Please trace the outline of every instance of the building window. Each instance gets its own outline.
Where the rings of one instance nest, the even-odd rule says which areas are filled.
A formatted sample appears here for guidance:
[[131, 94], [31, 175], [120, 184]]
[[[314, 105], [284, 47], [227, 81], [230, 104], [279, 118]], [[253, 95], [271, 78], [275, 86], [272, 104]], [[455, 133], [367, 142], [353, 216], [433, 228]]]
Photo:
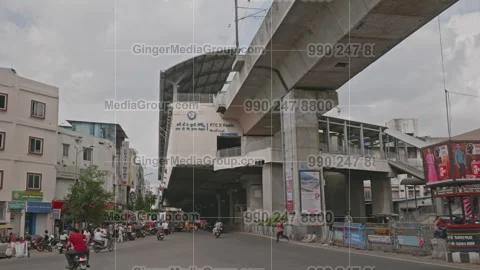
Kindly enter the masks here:
[[42, 176], [41, 174], [33, 173], [27, 173], [27, 185], [26, 189], [29, 190], [41, 190], [41, 184]]
[[31, 116], [37, 118], [44, 119], [45, 117], [46, 104], [38, 101], [32, 100], [31, 105]]
[[0, 93], [0, 111], [5, 111], [7, 110], [8, 102], [8, 95], [3, 93]]
[[6, 222], [6, 210], [7, 206], [6, 202], [0, 202], [0, 221], [2, 222]]
[[29, 140], [29, 153], [32, 154], [42, 155], [43, 153], [43, 139], [35, 137], [30, 137]]
[[0, 150], [4, 150], [5, 146], [5, 132], [0, 132]]
[[83, 160], [88, 161], [92, 161], [93, 149], [91, 148], [85, 148], [84, 146], [83, 151]]
[[4, 171], [2, 170], [0, 170], [0, 190], [3, 189], [3, 183], [4, 175]]
[[69, 146], [71, 145], [67, 144], [62, 144], [63, 148], [63, 157], [68, 157], [69, 155]]

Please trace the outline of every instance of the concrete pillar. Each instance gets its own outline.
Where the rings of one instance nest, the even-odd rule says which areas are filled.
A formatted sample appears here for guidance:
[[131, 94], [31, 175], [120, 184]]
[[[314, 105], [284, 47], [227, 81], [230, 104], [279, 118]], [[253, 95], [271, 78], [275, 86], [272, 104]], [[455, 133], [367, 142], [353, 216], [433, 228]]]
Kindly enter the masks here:
[[251, 211], [260, 210], [263, 208], [263, 204], [262, 183], [262, 175], [258, 175], [245, 175], [240, 178], [245, 180], [243, 180], [246, 193], [246, 203], [247, 211]]
[[352, 174], [351, 179], [346, 181], [347, 191], [346, 197], [349, 198], [346, 205], [350, 207], [350, 211], [349, 215], [353, 217], [357, 220], [361, 222], [365, 222], [365, 215], [366, 217], [365, 208], [364, 189], [363, 184], [363, 180], [360, 175]]
[[[306, 111], [298, 108], [294, 111], [281, 111], [281, 119], [284, 153], [284, 173], [286, 196], [286, 207], [288, 212], [298, 215], [301, 213], [300, 200], [299, 170], [321, 170], [321, 168], [310, 168], [307, 161], [309, 156], [315, 156], [319, 155], [320, 144], [319, 146], [318, 117], [317, 111]], [[295, 89], [287, 94], [282, 100], [286, 102], [296, 100], [299, 105], [304, 100], [330, 100], [334, 106], [339, 103], [336, 91], [310, 91]]]
[[343, 173], [337, 172], [324, 172], [325, 182], [326, 186], [325, 187], [325, 197], [326, 209], [333, 212], [335, 216], [343, 216], [347, 214], [347, 204], [345, 198], [347, 188], [346, 183], [346, 177]]
[[385, 158], [386, 157], [385, 152], [383, 138], [383, 132], [381, 128], [380, 127], [379, 134], [379, 138], [380, 152], [381, 158]]
[[217, 216], [219, 220], [220, 220], [220, 219], [222, 216], [221, 209], [222, 211], [221, 206], [221, 195], [217, 193], [216, 195], [217, 207]]
[[24, 237], [25, 235], [25, 222], [26, 214], [25, 210], [21, 210], [20, 217], [20, 236]]
[[373, 215], [380, 214], [388, 214], [392, 213], [392, 199], [391, 182], [386, 174], [384, 177], [376, 177], [371, 179], [372, 201], [372, 211]]
[[235, 221], [234, 205], [233, 190], [231, 189], [229, 189], [227, 193], [228, 197], [229, 208], [228, 217], [229, 217], [228, 222], [231, 224], [233, 224]]
[[269, 163], [263, 165], [262, 172], [262, 178], [263, 210], [267, 211], [271, 213], [275, 211], [285, 211], [285, 190], [283, 178], [283, 169], [282, 164], [276, 163]]
[[360, 123], [360, 147], [361, 155], [365, 156], [365, 147], [364, 136], [364, 132], [363, 123]]
[[[333, 150], [332, 147], [330, 132], [330, 118], [327, 118], [327, 127], [326, 134], [327, 132], [326, 136], [327, 140], [326, 139], [327, 143], [327, 147], [326, 151], [328, 152], [331, 152]], [[336, 147], [335, 148], [336, 150]]]

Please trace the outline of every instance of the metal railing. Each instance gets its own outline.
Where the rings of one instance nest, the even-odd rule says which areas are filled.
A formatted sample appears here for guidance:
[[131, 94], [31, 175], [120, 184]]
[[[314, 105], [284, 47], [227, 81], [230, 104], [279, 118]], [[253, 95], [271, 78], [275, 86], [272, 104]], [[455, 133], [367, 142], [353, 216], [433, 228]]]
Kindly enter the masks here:
[[213, 103], [214, 98], [214, 94], [210, 94], [192, 93], [177, 93], [175, 102], [189, 102], [208, 103]]

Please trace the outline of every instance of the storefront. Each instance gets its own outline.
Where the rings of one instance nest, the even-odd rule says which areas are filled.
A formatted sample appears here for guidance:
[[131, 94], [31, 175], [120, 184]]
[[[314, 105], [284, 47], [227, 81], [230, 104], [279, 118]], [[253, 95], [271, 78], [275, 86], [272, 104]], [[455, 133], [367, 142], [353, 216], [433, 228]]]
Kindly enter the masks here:
[[17, 234], [22, 236], [26, 234], [33, 235], [41, 235], [46, 230], [52, 231], [53, 225], [52, 218], [51, 216], [52, 206], [50, 202], [42, 202], [43, 196], [43, 192], [33, 191], [12, 191], [12, 201], [8, 202], [8, 209], [10, 212], [10, 223], [12, 227], [12, 231]]
[[26, 205], [25, 228], [25, 232], [31, 235], [41, 235], [46, 230], [51, 231], [50, 225], [51, 221], [50, 220], [51, 218], [49, 214], [51, 213], [51, 203], [47, 202], [28, 201]]

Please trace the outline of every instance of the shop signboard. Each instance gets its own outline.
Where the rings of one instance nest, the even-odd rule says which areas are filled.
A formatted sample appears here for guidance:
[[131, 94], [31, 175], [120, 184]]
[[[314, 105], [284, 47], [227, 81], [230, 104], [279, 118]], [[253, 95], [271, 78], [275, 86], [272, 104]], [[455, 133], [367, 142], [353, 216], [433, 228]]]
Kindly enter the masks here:
[[474, 253], [480, 249], [480, 235], [477, 233], [480, 229], [480, 224], [462, 224], [460, 225], [449, 225], [447, 229], [447, 233], [448, 237], [447, 239], [448, 247], [449, 252], [456, 252], [460, 251], [467, 252], [473, 251]]
[[26, 205], [26, 212], [29, 213], [46, 214], [51, 212], [51, 203], [47, 202], [29, 201], [28, 201]]
[[53, 208], [55, 209], [52, 209], [52, 215], [55, 220], [60, 220], [61, 218], [61, 209], [57, 208]]
[[39, 191], [12, 191], [12, 200], [17, 201], [42, 201], [43, 197], [43, 193]]
[[16, 200], [8, 202], [8, 209], [11, 210], [23, 210], [25, 207], [25, 201], [19, 201]]
[[301, 209], [301, 214], [321, 214], [322, 206], [321, 197], [320, 171], [300, 171], [299, 174], [300, 181]]

